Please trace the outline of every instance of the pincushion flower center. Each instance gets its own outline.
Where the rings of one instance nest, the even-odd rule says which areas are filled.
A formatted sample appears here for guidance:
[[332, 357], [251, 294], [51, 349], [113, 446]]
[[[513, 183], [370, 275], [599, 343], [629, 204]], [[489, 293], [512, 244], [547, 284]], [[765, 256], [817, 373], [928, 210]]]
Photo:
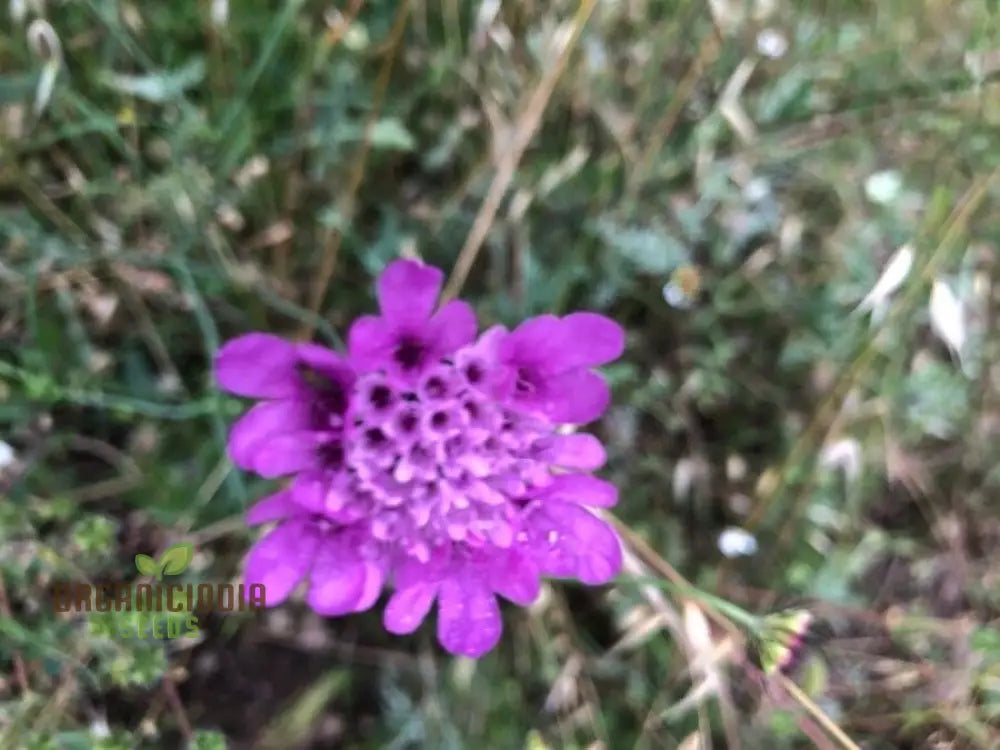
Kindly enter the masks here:
[[400, 384], [384, 371], [362, 376], [357, 385], [362, 396], [351, 418], [357, 439], [348, 441], [347, 468], [372, 504], [366, 510], [379, 518], [376, 537], [418, 558], [426, 558], [428, 549], [445, 542], [511, 544], [510, 515], [519, 506], [510, 493], [520, 494], [537, 479], [543, 481], [547, 472], [532, 447], [541, 436], [537, 428], [500, 406], [476, 386], [486, 380], [486, 369], [479, 360], [457, 365], [456, 359], [443, 359], [426, 369], [416, 385]]
[[418, 367], [421, 363], [426, 349], [423, 342], [413, 337], [404, 337], [395, 349], [393, 356], [396, 363], [405, 370], [412, 370]]

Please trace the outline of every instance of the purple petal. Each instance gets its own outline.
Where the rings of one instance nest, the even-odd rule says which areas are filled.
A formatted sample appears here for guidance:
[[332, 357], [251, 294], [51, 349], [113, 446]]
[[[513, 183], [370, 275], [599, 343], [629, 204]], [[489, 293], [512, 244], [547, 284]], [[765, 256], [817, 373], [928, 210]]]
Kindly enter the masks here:
[[323, 512], [326, 498], [327, 481], [324, 471], [306, 471], [299, 472], [295, 478], [290, 489], [290, 493], [295, 504], [301, 509], [310, 513], [319, 514]]
[[262, 446], [267, 446], [276, 435], [304, 429], [307, 425], [308, 414], [304, 404], [290, 400], [263, 402], [254, 406], [234, 424], [230, 432], [227, 446], [230, 457], [241, 468], [253, 470], [255, 458]]
[[281, 524], [267, 534], [251, 549], [246, 562], [245, 581], [246, 585], [263, 584], [265, 592], [265, 599], [268, 606], [274, 606], [284, 601], [308, 572], [312, 564], [314, 553], [320, 540], [315, 527], [303, 519], [291, 519]]
[[395, 261], [385, 268], [377, 282], [377, 295], [382, 316], [393, 325], [422, 323], [431, 317], [444, 277], [443, 272], [436, 268], [415, 261], [403, 259]]
[[406, 557], [395, 565], [394, 578], [394, 585], [399, 590], [431, 583], [436, 587], [447, 571], [451, 568], [453, 561], [450, 545], [443, 545], [431, 550], [428, 562], [422, 563], [411, 557]]
[[363, 611], [371, 607], [377, 598], [384, 580], [384, 568], [375, 562], [361, 557], [357, 548], [355, 534], [341, 534], [324, 539], [320, 545], [312, 567], [310, 588], [307, 597], [307, 602], [312, 609], [322, 615], [334, 616]]
[[616, 576], [622, 565], [622, 554], [619, 540], [613, 529], [588, 511], [575, 504], [547, 501], [532, 508], [525, 519], [525, 526], [529, 533], [529, 544], [524, 548], [532, 556], [543, 573], [557, 577], [574, 578], [591, 585], [606, 583]]
[[428, 337], [434, 348], [435, 353], [439, 356], [445, 356], [453, 353], [460, 348], [472, 342], [475, 338], [477, 327], [477, 323], [474, 311], [466, 302], [458, 300], [454, 300], [447, 303], [433, 315], [427, 327]]
[[349, 362], [339, 354], [325, 347], [312, 343], [303, 343], [296, 346], [297, 357], [300, 363], [328, 376], [333, 381], [347, 387], [353, 384], [354, 374]]
[[613, 484], [587, 474], [559, 474], [554, 477], [553, 481], [535, 496], [546, 501], [568, 502], [586, 506], [607, 508], [612, 507], [616, 504], [618, 497], [617, 489]]
[[408, 634], [417, 629], [426, 617], [436, 597], [438, 588], [436, 583], [422, 583], [395, 591], [388, 602], [383, 617], [383, 622], [387, 631], [399, 635]]
[[584, 424], [592, 421], [602, 414], [610, 402], [610, 391], [604, 379], [596, 373], [583, 369], [576, 369], [563, 373], [547, 376], [544, 386], [544, 403], [542, 407], [543, 412], [552, 420], [559, 423]]
[[572, 353], [562, 361], [562, 367], [566, 369], [580, 367], [593, 367], [608, 363], [618, 358], [624, 350], [625, 340], [624, 329], [608, 317], [591, 312], [579, 312], [568, 315], [561, 319], [565, 340], [573, 343]]
[[348, 349], [351, 366], [361, 371], [371, 371], [391, 362], [392, 352], [396, 342], [396, 337], [392, 328], [384, 319], [373, 316], [361, 316], [351, 326], [348, 333]]
[[522, 606], [527, 606], [535, 601], [540, 591], [539, 572], [537, 566], [525, 553], [516, 549], [508, 549], [502, 553], [498, 551], [497, 557], [489, 562], [489, 579], [492, 590], [509, 600]]
[[363, 563], [366, 569], [365, 582], [354, 612], [365, 611], [374, 605], [383, 590], [388, 572], [388, 566], [384, 560], [374, 560], [366, 559]]
[[290, 515], [294, 515], [298, 508], [292, 499], [291, 491], [287, 490], [282, 490], [258, 501], [247, 510], [246, 519], [247, 524], [253, 526], [283, 519]]
[[465, 350], [469, 354], [482, 360], [491, 365], [497, 361], [502, 342], [511, 334], [503, 325], [498, 324], [491, 327], [483, 332], [472, 346]]
[[550, 315], [542, 315], [525, 321], [502, 342], [500, 349], [501, 360], [514, 367], [529, 366], [546, 375], [552, 375], [583, 367], [587, 368], [606, 363], [620, 356], [624, 348], [624, 331], [619, 325], [607, 317], [593, 313], [575, 313], [560, 319]]
[[351, 612], [360, 597], [366, 573], [363, 565], [358, 560], [347, 557], [335, 542], [326, 538], [319, 547], [312, 567], [309, 590], [306, 599], [309, 606], [321, 615], [336, 616]]
[[254, 453], [249, 469], [265, 478], [276, 478], [314, 467], [319, 463], [316, 453], [316, 448], [327, 439], [322, 435], [313, 432], [301, 431], [273, 436], [258, 446]]
[[215, 376], [221, 388], [236, 395], [261, 398], [286, 398], [294, 396], [298, 391], [299, 383], [295, 367], [297, 361], [295, 345], [279, 337], [262, 333], [251, 333], [231, 340], [221, 347], [215, 358]]
[[563, 339], [563, 330], [557, 317], [552, 315], [540, 315], [523, 322], [499, 342], [498, 355], [501, 361], [513, 366], [535, 365], [549, 371], [552, 359], [558, 360], [566, 354], [567, 346]]
[[359, 514], [363, 514], [368, 510], [351, 503], [350, 478], [345, 474], [339, 474], [324, 470], [304, 470], [297, 475], [290, 489], [292, 499], [298, 509], [344, 524], [352, 523], [358, 520]]
[[602, 443], [594, 436], [587, 433], [574, 433], [566, 435], [557, 435], [552, 438], [552, 442], [545, 452], [545, 458], [555, 466], [577, 469], [588, 471], [600, 468], [606, 460], [606, 454]]
[[502, 623], [498, 604], [495, 595], [476, 578], [447, 578], [441, 582], [438, 594], [438, 638], [443, 647], [451, 653], [476, 658], [491, 650], [498, 643], [502, 630]]
[[396, 566], [394, 573], [394, 583], [396, 590], [388, 602], [384, 613], [383, 622], [388, 631], [397, 634], [404, 634], [412, 632], [422, 623], [434, 602], [437, 595], [440, 581], [452, 562], [450, 547], [442, 546], [431, 550], [429, 561], [421, 563], [408, 556]]

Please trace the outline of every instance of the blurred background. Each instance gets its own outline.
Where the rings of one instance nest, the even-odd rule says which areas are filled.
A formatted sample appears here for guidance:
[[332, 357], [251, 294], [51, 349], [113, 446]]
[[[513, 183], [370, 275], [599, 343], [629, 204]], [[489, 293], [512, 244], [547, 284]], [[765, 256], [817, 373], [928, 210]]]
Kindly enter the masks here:
[[[1000, 339], [996, 332], [1000, 219], [1000, 9], [994, 0], [687, 0], [263, 2], [83, 0], [9, 0], [0, 42], [0, 748], [726, 748], [1000, 748]], [[91, 632], [92, 616], [53, 613], [47, 590], [53, 581], [133, 580], [135, 556], [191, 540], [196, 556], [182, 580], [235, 580], [256, 530], [245, 529], [241, 512], [275, 485], [234, 470], [224, 452], [227, 427], [245, 405], [214, 390], [209, 363], [222, 340], [255, 329], [338, 345], [351, 318], [373, 310], [372, 279], [401, 253], [443, 267], [486, 324], [587, 308], [613, 315], [629, 331], [626, 355], [607, 369], [615, 404], [599, 424], [632, 557], [616, 584], [596, 589], [553, 583], [531, 609], [506, 608], [501, 646], [477, 663], [448, 656], [435, 644], [432, 621], [410, 638], [386, 635], [377, 612], [325, 621], [296, 600], [269, 612], [202, 617], [199, 638], [140, 642]], [[805, 640], [764, 633], [756, 616], [806, 611], [815, 623]], [[795, 651], [785, 674], [766, 659]]]

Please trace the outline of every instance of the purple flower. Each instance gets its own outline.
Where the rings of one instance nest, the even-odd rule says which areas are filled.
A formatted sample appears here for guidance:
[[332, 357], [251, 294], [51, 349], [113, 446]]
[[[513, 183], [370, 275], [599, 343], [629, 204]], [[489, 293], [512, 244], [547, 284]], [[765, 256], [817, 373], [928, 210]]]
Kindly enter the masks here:
[[258, 332], [229, 341], [217, 354], [216, 375], [222, 389], [261, 400], [232, 429], [228, 447], [235, 464], [266, 477], [295, 475], [288, 487], [256, 503], [247, 514], [249, 524], [278, 522], [251, 550], [246, 565], [247, 583], [264, 583], [268, 605], [280, 604], [306, 578], [308, 604], [321, 615], [338, 615], [370, 609], [385, 586], [393, 589], [384, 613], [385, 628], [394, 633], [412, 633], [437, 602], [439, 640], [450, 652], [476, 657], [492, 649], [503, 629], [496, 595], [525, 606], [537, 597], [541, 576], [572, 578], [591, 585], [611, 581], [621, 566], [621, 549], [615, 531], [589, 509], [615, 505], [616, 487], [590, 474], [605, 462], [604, 446], [592, 435], [559, 429], [563, 424], [581, 424], [599, 417], [609, 402], [608, 386], [592, 368], [618, 358], [624, 347], [623, 329], [604, 316], [588, 313], [533, 318], [511, 332], [497, 325], [476, 338], [476, 318], [466, 303], [453, 301], [434, 310], [444, 275], [439, 270], [405, 259], [389, 265], [376, 284], [381, 315], [359, 318], [350, 329], [347, 359], [313, 344], [296, 344]]

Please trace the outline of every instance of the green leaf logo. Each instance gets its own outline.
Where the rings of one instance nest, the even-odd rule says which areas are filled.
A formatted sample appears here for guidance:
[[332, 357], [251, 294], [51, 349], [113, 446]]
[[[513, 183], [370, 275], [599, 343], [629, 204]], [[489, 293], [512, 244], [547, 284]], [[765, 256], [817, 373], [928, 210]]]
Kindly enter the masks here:
[[155, 560], [149, 556], [144, 554], [137, 554], [135, 557], [135, 563], [138, 571], [144, 575], [153, 576], [158, 574], [158, 567]]
[[184, 571], [192, 561], [194, 552], [192, 543], [188, 542], [182, 542], [173, 545], [164, 552], [159, 561], [163, 575], [177, 575]]
[[157, 581], [161, 581], [164, 575], [177, 575], [181, 573], [188, 567], [192, 560], [194, 552], [192, 542], [180, 542], [169, 547], [157, 561], [147, 555], [139, 554], [135, 555], [135, 563], [138, 571], [144, 575], [154, 576]]

